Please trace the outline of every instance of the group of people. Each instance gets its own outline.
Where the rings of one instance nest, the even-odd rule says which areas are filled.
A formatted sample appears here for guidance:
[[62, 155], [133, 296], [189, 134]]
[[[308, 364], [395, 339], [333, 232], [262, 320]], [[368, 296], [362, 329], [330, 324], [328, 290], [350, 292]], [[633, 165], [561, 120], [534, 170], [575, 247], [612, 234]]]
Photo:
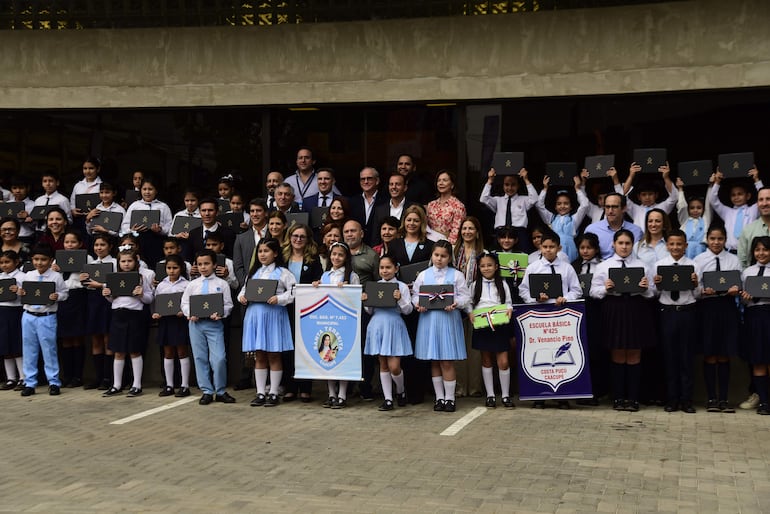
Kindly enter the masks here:
[[[42, 176], [43, 194], [32, 202], [25, 179], [13, 177], [4, 200], [23, 204], [13, 215], [0, 219], [0, 279], [11, 294], [0, 301], [0, 325], [7, 335], [0, 344], [7, 379], [0, 389], [17, 389], [24, 396], [35, 394], [41, 353], [50, 395], [83, 384], [86, 338], [90, 338], [94, 380], [84, 385], [109, 397], [124, 393], [123, 381], [130, 380], [129, 397], [142, 395], [143, 366], [152, 320], [157, 323], [157, 342], [163, 357], [163, 396], [189, 396], [193, 364], [202, 404], [236, 402], [227, 392], [227, 358], [242, 362], [236, 388], [256, 387], [252, 406], [276, 406], [282, 401], [311, 401], [312, 381], [294, 378], [294, 304], [296, 284], [335, 285], [394, 282], [394, 307], [366, 307], [362, 314], [363, 379], [357, 391], [364, 400], [373, 399], [372, 381], [377, 367], [384, 399], [379, 410], [422, 402], [431, 376], [435, 412], [454, 412], [457, 395], [482, 396], [487, 407], [496, 408], [498, 392], [503, 407], [514, 408], [509, 354], [516, 349], [511, 320], [515, 304], [585, 301], [594, 398], [580, 403], [598, 405], [598, 398], [609, 394], [614, 409], [637, 411], [642, 400], [660, 401], [666, 411], [693, 412], [694, 354], [702, 353], [708, 412], [735, 412], [728, 400], [730, 357], [740, 355], [750, 363], [753, 391], [745, 405], [769, 415], [768, 392], [770, 298], [751, 297], [743, 285], [747, 277], [762, 276], [770, 257], [770, 188], [763, 187], [755, 168], [749, 174], [755, 188], [734, 181], [727, 206], [718, 196], [723, 176], [716, 170], [704, 195], [687, 195], [681, 180], [672, 181], [667, 164], [659, 169], [659, 184], [636, 180], [641, 167], [633, 163], [624, 184], [613, 167], [606, 173], [613, 185], [592, 190], [586, 170], [574, 178], [574, 187], [556, 190], [545, 175], [539, 194], [525, 169], [502, 178], [502, 195], [494, 193], [500, 179], [492, 168], [475, 209], [489, 209], [495, 231], [487, 230], [455, 194], [456, 176], [448, 169], [437, 172], [433, 186], [417, 175], [414, 157], [401, 154], [383, 192], [378, 170], [365, 166], [359, 173], [360, 193], [342, 197], [331, 168], [316, 168], [311, 148], [300, 148], [294, 174], [267, 173], [264, 196], [246, 201], [229, 175], [219, 180], [216, 196], [203, 197], [193, 187], [183, 192], [184, 209], [174, 214], [158, 197], [158, 183], [138, 171], [120, 203], [117, 187], [101, 180], [99, 160], [90, 156], [83, 164], [83, 180], [74, 185], [70, 199], [58, 192], [59, 180], [53, 172]], [[118, 292], [89, 269], [62, 272], [56, 251], [88, 249], [88, 264], [111, 264], [113, 271], [139, 276], [132, 288]], [[688, 290], [666, 290], [660, 266], [693, 266]], [[502, 277], [498, 252], [529, 254], [524, 276]], [[530, 274], [561, 274], [562, 292], [554, 297], [530, 288]], [[722, 290], [704, 286], [704, 272], [741, 271], [742, 282]], [[338, 409], [347, 407], [348, 383], [329, 380], [324, 407]], [[642, 269], [635, 292], [617, 291], [612, 268]], [[276, 294], [260, 300], [248, 299], [247, 282], [259, 279], [276, 280]], [[231, 315], [243, 316], [242, 354], [228, 356]], [[474, 327], [475, 310], [499, 307], [508, 323]], [[197, 296], [221, 295], [218, 311], [203, 316], [195, 308]], [[429, 286], [441, 286], [452, 292], [439, 309], [428, 308]], [[156, 298], [181, 293], [178, 310], [161, 316]], [[47, 302], [32, 301], [29, 290], [41, 281], [55, 284]], [[81, 209], [77, 196], [98, 193], [100, 201], [90, 209]], [[156, 210], [160, 215], [145, 224], [133, 213]], [[106, 212], [123, 218], [119, 226], [106, 226]], [[420, 272], [405, 278], [402, 268], [419, 264]], [[320, 347], [319, 358], [334, 358], [333, 349]], [[680, 227], [670, 226], [674, 212]]]

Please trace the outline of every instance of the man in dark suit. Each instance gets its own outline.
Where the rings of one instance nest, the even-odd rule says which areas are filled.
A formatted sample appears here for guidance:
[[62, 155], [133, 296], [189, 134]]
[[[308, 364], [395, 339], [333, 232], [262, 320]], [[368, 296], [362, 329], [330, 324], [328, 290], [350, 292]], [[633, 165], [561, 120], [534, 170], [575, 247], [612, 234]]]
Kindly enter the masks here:
[[413, 156], [409, 154], [402, 154], [398, 157], [396, 166], [397, 172], [406, 178], [408, 186], [407, 198], [424, 206], [434, 198], [432, 185], [423, 177], [418, 174], [416, 164]]
[[363, 228], [365, 233], [364, 242], [371, 247], [375, 230], [374, 223], [374, 211], [376, 207], [387, 202], [387, 196], [378, 193], [379, 179], [379, 173], [374, 167], [364, 167], [359, 174], [359, 180], [362, 193], [348, 198], [350, 204], [351, 212], [351, 219], [358, 221]]
[[245, 284], [246, 278], [250, 268], [256, 258], [256, 245], [258, 241], [266, 235], [267, 223], [267, 214], [268, 208], [264, 199], [260, 198], [250, 200], [249, 209], [250, 224], [249, 229], [237, 236], [234, 243], [233, 258], [233, 265], [236, 277], [241, 285]]
[[381, 242], [380, 233], [380, 227], [384, 219], [390, 216], [394, 217], [400, 221], [403, 221], [405, 210], [410, 206], [417, 203], [406, 199], [407, 185], [406, 178], [398, 173], [394, 173], [388, 180], [388, 184], [389, 202], [375, 206], [374, 215], [372, 240], [375, 246]]
[[195, 255], [205, 248], [205, 243], [207, 235], [212, 232], [219, 232], [225, 245], [224, 254], [232, 259], [235, 233], [231, 230], [217, 221], [218, 204], [216, 200], [212, 199], [204, 199], [199, 204], [199, 209], [201, 217], [202, 225], [190, 231], [187, 245], [188, 253], [185, 257], [189, 262], [194, 262]]
[[333, 169], [329, 168], [319, 168], [316, 173], [316, 178], [318, 186], [318, 193], [305, 198], [302, 205], [302, 212], [311, 213], [315, 207], [329, 207], [333, 199], [341, 195], [334, 193], [335, 178]]
[[297, 213], [301, 212], [300, 206], [294, 201], [295, 197], [293, 188], [289, 183], [284, 182], [275, 189], [275, 207], [272, 211], [280, 211], [286, 214]]

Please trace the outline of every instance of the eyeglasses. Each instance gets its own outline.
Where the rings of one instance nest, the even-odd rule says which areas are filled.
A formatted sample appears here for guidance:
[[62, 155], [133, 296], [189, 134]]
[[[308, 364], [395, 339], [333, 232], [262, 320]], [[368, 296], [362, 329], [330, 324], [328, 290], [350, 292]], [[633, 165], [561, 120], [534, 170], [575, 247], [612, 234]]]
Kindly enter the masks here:
[[376, 180], [375, 177], [360, 177], [360, 181], [365, 182], [369, 181], [373, 181]]
[[298, 234], [292, 234], [291, 237], [293, 239], [299, 240], [303, 240], [307, 239], [307, 236]]

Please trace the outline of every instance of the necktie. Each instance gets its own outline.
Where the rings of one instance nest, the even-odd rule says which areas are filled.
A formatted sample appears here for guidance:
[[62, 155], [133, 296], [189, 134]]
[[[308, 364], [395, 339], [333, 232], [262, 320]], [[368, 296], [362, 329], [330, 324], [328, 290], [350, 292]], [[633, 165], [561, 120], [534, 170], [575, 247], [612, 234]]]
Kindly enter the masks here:
[[622, 268], [626, 268], [626, 263], [624, 259], [621, 259], [621, 266]]
[[272, 196], [269, 200], [269, 204], [268, 206], [270, 210], [273, 210], [275, 207], [274, 199]]
[[48, 206], [50, 202], [51, 198], [50, 197], [46, 197], [46, 204], [44, 205]]
[[715, 260], [716, 267], [716, 271], [721, 271], [721, 266], [719, 257], [716, 257]]
[[745, 207], [740, 207], [737, 214], [734, 227], [734, 237], [737, 239], [741, 234], [744, 223], [744, 219]]
[[205, 246], [206, 242], [211, 232], [210, 230], [206, 230], [204, 228], [203, 238], [203, 242], [205, 248]]
[[505, 218], [505, 226], [512, 226], [512, 215], [511, 211], [512, 201], [512, 196], [509, 196], [507, 202]]
[[201, 290], [201, 294], [208, 294], [209, 290], [209, 280], [208, 278], [204, 278], [202, 284]]
[[[672, 301], [676, 301], [678, 300], [680, 296], [679, 291], [671, 291], [671, 293], [670, 293]], [[677, 266], [680, 264], [676, 263], [676, 262], [672, 265]]]
[[327, 207], [327, 197], [325, 194], [322, 198], [321, 208], [322, 207]]
[[764, 276], [765, 270], [765, 266], [761, 266], [760, 265], [758, 275], [756, 276]]
[[552, 274], [556, 274], [555, 268], [553, 264], [551, 264], [550, 267], [551, 268], [551, 272]]
[[584, 265], [586, 266], [585, 271], [586, 274], [590, 273], [591, 266], [590, 262], [588, 262]]

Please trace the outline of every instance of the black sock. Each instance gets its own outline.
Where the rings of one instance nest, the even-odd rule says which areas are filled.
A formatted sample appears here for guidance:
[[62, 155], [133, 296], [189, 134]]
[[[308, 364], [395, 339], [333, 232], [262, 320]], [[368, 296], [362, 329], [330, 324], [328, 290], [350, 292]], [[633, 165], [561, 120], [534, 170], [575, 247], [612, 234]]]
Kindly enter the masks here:
[[759, 395], [760, 400], [760, 404], [768, 404], [768, 376], [767, 375], [763, 376], [753, 376], [753, 382], [755, 386], [757, 394]]
[[719, 362], [717, 365], [718, 376], [719, 392], [719, 399], [723, 401], [728, 401], [728, 388], [730, 380], [730, 361], [726, 362]]
[[639, 393], [641, 374], [641, 364], [625, 364], [626, 372], [626, 381], [628, 392], [628, 401], [637, 402], [639, 397]]
[[625, 396], [625, 366], [626, 365], [612, 362], [610, 366], [611, 370], [612, 393], [615, 400], [622, 400]]
[[92, 356], [94, 369], [95, 375], [94, 373], [95, 378], [94, 382], [97, 384], [101, 384], [104, 379], [105, 375], [104, 363], [105, 359], [105, 354], [93, 354]]
[[62, 347], [60, 352], [61, 368], [61, 381], [64, 386], [69, 383], [72, 377], [72, 368], [73, 358], [72, 360], [73, 348], [71, 347]]
[[104, 379], [108, 381], [110, 385], [114, 384], [113, 368], [114, 360], [114, 355], [109, 355], [105, 354], [104, 359], [104, 368], [103, 366], [104, 374]]
[[704, 361], [703, 366], [703, 372], [707, 394], [707, 400], [713, 400], [717, 399], [716, 388], [716, 381], [717, 365], [712, 363], [708, 363]]
[[76, 379], [82, 381], [83, 374], [84, 358], [84, 348], [82, 345], [73, 348], [73, 354], [72, 358], [73, 370], [72, 379]]

